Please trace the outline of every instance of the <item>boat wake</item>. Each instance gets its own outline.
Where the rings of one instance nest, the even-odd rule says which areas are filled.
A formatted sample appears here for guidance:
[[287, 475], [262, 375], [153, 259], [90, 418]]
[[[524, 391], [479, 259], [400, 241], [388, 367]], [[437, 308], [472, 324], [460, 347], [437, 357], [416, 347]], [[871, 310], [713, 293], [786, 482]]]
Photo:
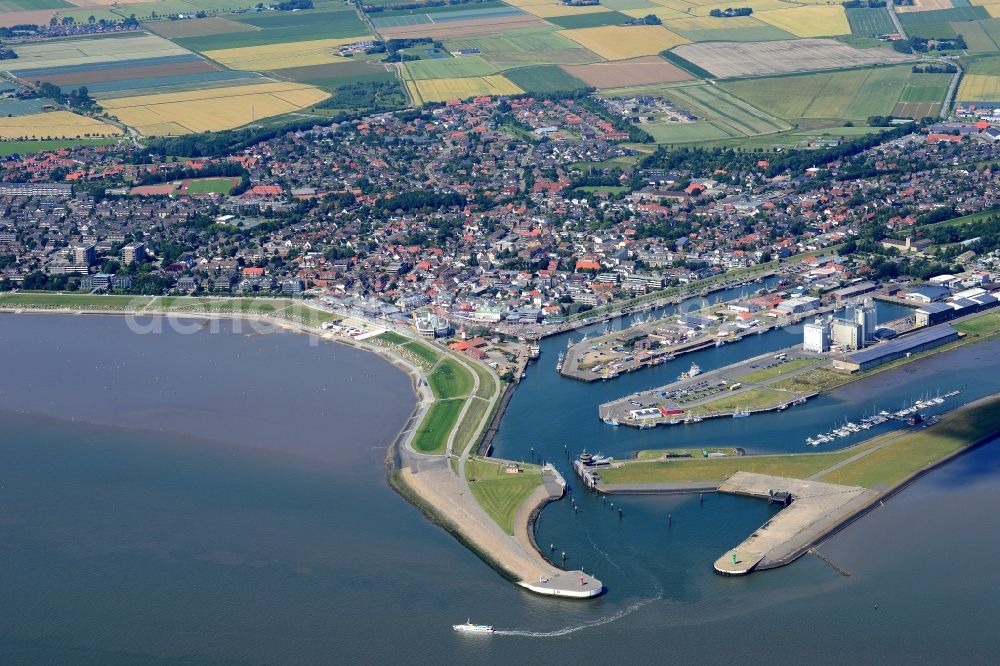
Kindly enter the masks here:
[[657, 600], [660, 597], [653, 597], [636, 602], [610, 615], [580, 624], [550, 631], [504, 630], [494, 630], [494, 636], [509, 636], [539, 638], [550, 638], [563, 636], [587, 629], [607, 624], [621, 619], [628, 615]]

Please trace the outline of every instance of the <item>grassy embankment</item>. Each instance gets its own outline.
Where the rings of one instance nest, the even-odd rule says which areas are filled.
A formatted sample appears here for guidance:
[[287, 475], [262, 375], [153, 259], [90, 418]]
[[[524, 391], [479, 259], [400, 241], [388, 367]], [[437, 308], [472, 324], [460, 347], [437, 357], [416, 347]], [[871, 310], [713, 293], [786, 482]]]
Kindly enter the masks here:
[[738, 409], [745, 409], [753, 411], [773, 408], [796, 399], [796, 395], [787, 392], [766, 387], [761, 387], [732, 392], [727, 392], [717, 399], [704, 404], [685, 409], [685, 415], [700, 416], [704, 417], [731, 413]]
[[466, 463], [466, 476], [473, 494], [483, 508], [507, 534], [513, 534], [514, 521], [521, 507], [527, 499], [541, 484], [541, 470], [538, 466], [526, 464], [519, 465], [523, 471], [518, 474], [507, 474], [503, 464], [480, 458], [470, 458]]
[[254, 298], [232, 297], [150, 296], [61, 292], [18, 292], [0, 294], [0, 309], [58, 310], [62, 309], [116, 312], [136, 312], [144, 310], [151, 313], [204, 314], [266, 316], [292, 321], [308, 326], [318, 326], [322, 323], [340, 321], [339, 315], [310, 307], [303, 302], [285, 298]]
[[[648, 461], [661, 460], [665, 454], [679, 455], [684, 455], [689, 454], [692, 459], [702, 458], [704, 453], [722, 453], [728, 456], [735, 456], [738, 452], [736, 448], [728, 447], [723, 448], [713, 447], [703, 447], [705, 448], [674, 449], [645, 450], [638, 452], [638, 460], [643, 461]], [[688, 458], [678, 458], [684, 460]]]
[[[744, 471], [799, 479], [818, 474], [860, 453], [871, 452], [844, 466], [818, 478], [825, 482], [884, 490], [905, 480], [914, 474], [982, 440], [1000, 432], [1000, 393], [976, 405], [960, 408], [948, 414], [937, 424], [904, 432], [887, 433], [840, 451], [817, 453], [742, 456], [726, 458], [702, 458], [647, 461], [640, 452], [640, 461], [627, 463], [617, 468], [602, 470], [602, 478], [606, 484], [693, 482], [720, 482], [737, 472]], [[653, 451], [649, 457], [658, 458]]]

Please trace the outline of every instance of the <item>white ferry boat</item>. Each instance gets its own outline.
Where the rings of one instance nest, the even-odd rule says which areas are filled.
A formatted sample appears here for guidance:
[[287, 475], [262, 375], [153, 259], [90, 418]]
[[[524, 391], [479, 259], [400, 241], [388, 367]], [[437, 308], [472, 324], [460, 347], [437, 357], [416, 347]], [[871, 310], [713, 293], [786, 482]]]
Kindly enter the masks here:
[[466, 623], [453, 625], [453, 630], [463, 632], [481, 634], [494, 634], [494, 628], [490, 625], [483, 625], [473, 624], [468, 619]]

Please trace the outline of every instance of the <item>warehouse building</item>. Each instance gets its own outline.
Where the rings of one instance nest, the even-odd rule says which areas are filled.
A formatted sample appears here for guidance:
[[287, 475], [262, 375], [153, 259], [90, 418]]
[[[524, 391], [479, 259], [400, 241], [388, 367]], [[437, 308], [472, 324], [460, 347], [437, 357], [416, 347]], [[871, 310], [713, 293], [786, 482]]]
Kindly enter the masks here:
[[854, 353], [842, 356], [834, 360], [834, 369], [851, 373], [864, 371], [895, 360], [949, 343], [959, 338], [959, 333], [949, 325], [943, 325], [921, 330], [915, 333], [893, 339]]

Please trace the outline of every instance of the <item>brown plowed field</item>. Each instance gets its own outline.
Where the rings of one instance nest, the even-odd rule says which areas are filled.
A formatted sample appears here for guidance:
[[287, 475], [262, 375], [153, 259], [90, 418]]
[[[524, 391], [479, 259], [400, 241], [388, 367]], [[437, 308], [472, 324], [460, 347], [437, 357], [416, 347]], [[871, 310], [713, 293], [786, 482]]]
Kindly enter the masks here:
[[159, 77], [192, 74], [216, 71], [221, 69], [206, 60], [198, 60], [187, 62], [171, 63], [160, 65], [150, 65], [139, 67], [128, 67], [128, 62], [122, 63], [121, 67], [69, 73], [60, 75], [46, 75], [45, 80], [55, 85], [62, 86], [67, 86], [134, 79], [155, 79]]
[[434, 24], [426, 24], [380, 28], [379, 32], [386, 38], [398, 38], [429, 37], [437, 40], [486, 35], [496, 35], [505, 30], [520, 29], [536, 27], [542, 27], [550, 25], [543, 20], [529, 14], [464, 21], [456, 21]]
[[143, 24], [144, 27], [161, 36], [169, 39], [254, 31], [259, 29], [251, 25], [234, 21], [221, 17], [208, 17], [200, 19], [191, 19], [172, 21], [155, 21]]
[[648, 56], [623, 61], [580, 65], [563, 65], [562, 67], [567, 73], [580, 79], [590, 85], [601, 89], [691, 80], [692, 76], [657, 56]]

